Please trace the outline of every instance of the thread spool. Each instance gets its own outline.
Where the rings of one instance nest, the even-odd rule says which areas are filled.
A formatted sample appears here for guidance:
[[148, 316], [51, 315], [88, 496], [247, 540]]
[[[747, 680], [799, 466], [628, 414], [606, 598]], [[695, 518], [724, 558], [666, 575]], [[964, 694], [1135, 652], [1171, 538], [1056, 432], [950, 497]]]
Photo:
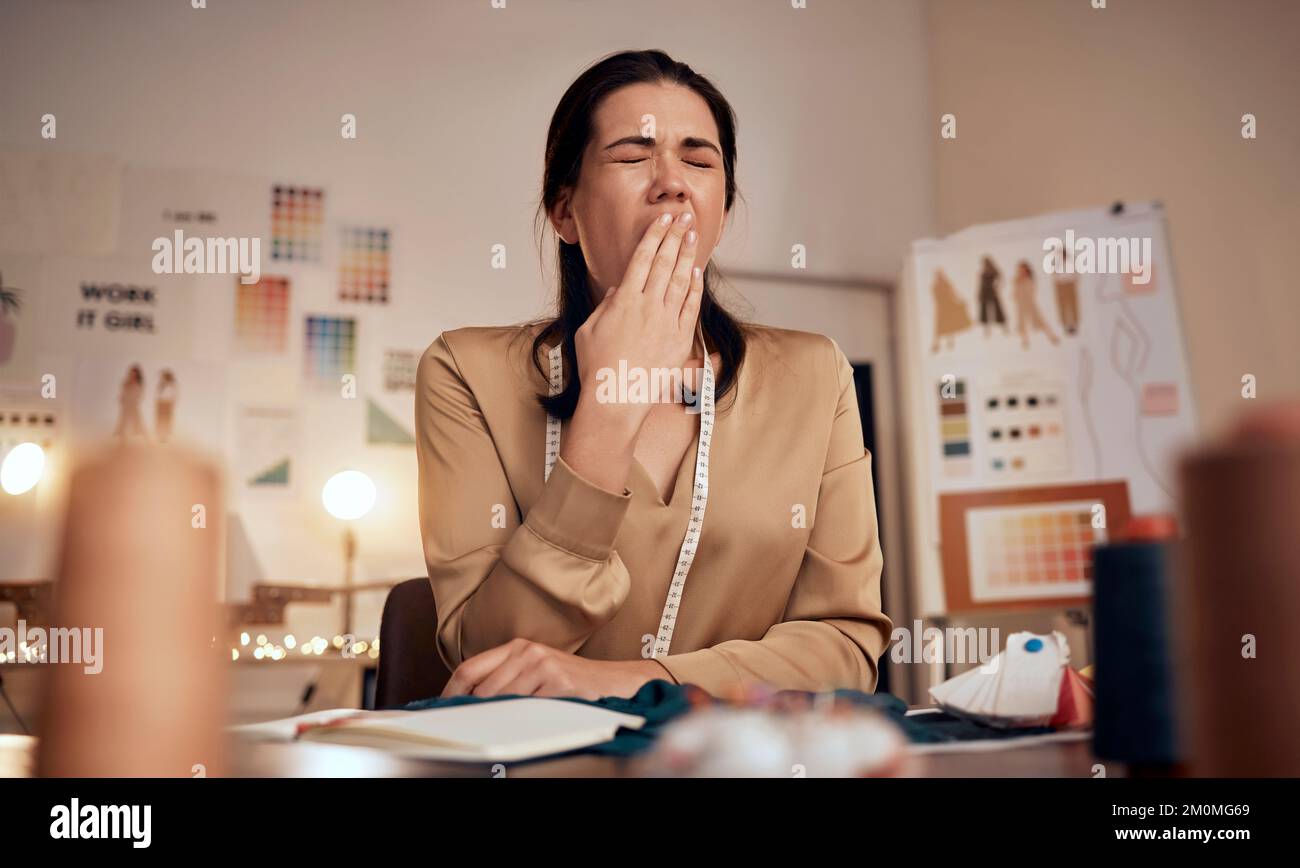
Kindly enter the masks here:
[[1170, 564], [1169, 544], [1166, 539], [1173, 527], [1164, 517], [1143, 517], [1134, 521], [1129, 537], [1094, 548], [1095, 640], [1095, 708], [1094, 749], [1098, 757], [1127, 763], [1135, 773], [1168, 771], [1180, 758], [1177, 727], [1169, 604]]

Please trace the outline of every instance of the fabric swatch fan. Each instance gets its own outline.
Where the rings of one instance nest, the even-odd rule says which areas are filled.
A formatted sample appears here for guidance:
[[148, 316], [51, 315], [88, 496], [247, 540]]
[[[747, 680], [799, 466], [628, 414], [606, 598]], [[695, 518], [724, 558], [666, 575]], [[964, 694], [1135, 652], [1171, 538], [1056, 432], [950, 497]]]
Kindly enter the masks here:
[[1070, 727], [1091, 725], [1093, 717], [1093, 683], [1069, 667], [1069, 646], [1064, 634], [1054, 631], [1049, 635], [1038, 635], [1028, 632], [1013, 633], [1008, 639], [1006, 649], [982, 665], [931, 688], [930, 697], [947, 712], [998, 728], [1035, 727], [1039, 726]]

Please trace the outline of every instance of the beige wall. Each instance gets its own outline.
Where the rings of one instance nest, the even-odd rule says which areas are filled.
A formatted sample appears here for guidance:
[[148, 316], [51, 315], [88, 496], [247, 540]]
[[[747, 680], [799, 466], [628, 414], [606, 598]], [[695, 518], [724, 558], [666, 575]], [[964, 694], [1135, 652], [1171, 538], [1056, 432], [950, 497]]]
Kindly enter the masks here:
[[[1296, 40], [1300, 27], [1300, 4], [1290, 0], [1112, 0], [1100, 11], [1087, 0], [929, 0], [927, 12], [931, 118], [937, 159], [936, 220], [944, 233], [976, 223], [1128, 200], [1155, 199], [1166, 205], [1193, 384], [1202, 423], [1214, 431], [1241, 408], [1241, 375], [1256, 374], [1260, 399], [1300, 393], [1300, 292], [1293, 263], [1300, 224], [1300, 65]], [[939, 117], [946, 112], [957, 115], [957, 139], [939, 140]], [[1257, 116], [1258, 139], [1241, 138], [1241, 116], [1249, 112]]]
[[[422, 347], [444, 328], [533, 317], [548, 298], [531, 231], [546, 124], [560, 92], [587, 62], [618, 48], [660, 46], [714, 78], [738, 112], [742, 201], [718, 258], [725, 268], [788, 275], [791, 244], [807, 244], [812, 275], [842, 282], [894, 276], [912, 239], [977, 223], [1128, 199], [1161, 199], [1167, 208], [1199, 410], [1214, 425], [1238, 407], [1241, 374], [1256, 373], [1261, 397], [1300, 392], [1300, 292], [1286, 267], [1299, 228], [1300, 75], [1294, 55], [1300, 3], [1256, 0], [1110, 0], [1104, 11], [1077, 0], [816, 0], [800, 11], [782, 2], [695, 0], [512, 3], [502, 12], [483, 2], [224, 0], [200, 11], [172, 0], [103, 4], [6, 0], [0, 26], [0, 147], [110, 153], [132, 164], [297, 180], [327, 185], [336, 214], [392, 223], [401, 270], [392, 307], [375, 322], [392, 344]], [[830, 333], [854, 360], [882, 362], [889, 336], [877, 295], [792, 280], [787, 284], [736, 280], [760, 321]], [[412, 453], [378, 453], [321, 424], [319, 450], [356, 457], [380, 482], [393, 508], [366, 527], [359, 576], [374, 580], [421, 572]], [[288, 515], [247, 507], [249, 567], [231, 581], [334, 581], [340, 567], [337, 535], [321, 530], [314, 488]], [[0, 520], [0, 565], [13, 566], [33, 545]], [[486, 251], [498, 241], [510, 248], [510, 269], [491, 271]], [[344, 110], [358, 115], [359, 139], [342, 143], [337, 121]], [[39, 117], [58, 114], [59, 140], [39, 139]], [[958, 139], [939, 140], [939, 115], [958, 115]], [[1240, 116], [1258, 115], [1259, 139], [1241, 140]], [[43, 572], [33, 563], [6, 577], [32, 578]]]
[[[659, 47], [711, 77], [732, 103], [739, 118], [738, 182], [743, 195], [716, 259], [724, 268], [789, 275], [792, 244], [807, 245], [809, 274], [848, 282], [896, 274], [910, 239], [933, 232], [933, 169], [928, 142], [923, 6], [909, 1], [818, 0], [805, 9], [750, 0], [629, 0], [514, 2], [496, 11], [487, 0], [275, 0], [221, 0], [200, 11], [175, 0], [87, 3], [68, 0], [4, 0], [0, 20], [0, 147], [111, 154], [134, 166], [186, 169], [323, 185], [331, 215], [394, 226], [395, 288], [389, 309], [369, 311], [370, 332], [394, 347], [424, 348], [445, 328], [511, 322], [539, 315], [550, 296], [532, 235], [547, 124], [563, 90], [586, 65], [612, 50]], [[421, 574], [413, 451], [365, 447], [355, 436], [359, 426], [314, 412], [303, 420], [312, 434], [301, 501], [235, 504], [244, 533], [232, 547], [230, 587], [241, 598], [253, 581], [336, 582], [342, 567], [338, 535], [325, 524], [315, 481], [347, 462], [375, 478], [382, 500], [360, 529], [359, 581]], [[833, 334], [855, 362], [882, 358], [887, 317], [874, 315], [879, 299], [863, 291], [818, 289], [815, 282], [757, 283], [752, 312], [759, 321]], [[43, 577], [56, 536], [48, 515], [11, 521], [5, 511], [28, 507], [0, 501], [0, 579]], [[265, 369], [229, 364], [229, 386], [264, 383]], [[357, 140], [342, 141], [338, 121], [344, 111], [357, 115]], [[40, 139], [40, 117], [49, 111], [58, 117], [58, 140]], [[509, 268], [492, 270], [488, 253], [495, 242], [507, 245]], [[229, 315], [199, 317], [224, 335]], [[152, 250], [118, 250], [148, 263]], [[364, 601], [366, 617], [377, 615], [378, 598]], [[229, 363], [218, 347], [204, 361]], [[11, 532], [30, 523], [42, 533]]]

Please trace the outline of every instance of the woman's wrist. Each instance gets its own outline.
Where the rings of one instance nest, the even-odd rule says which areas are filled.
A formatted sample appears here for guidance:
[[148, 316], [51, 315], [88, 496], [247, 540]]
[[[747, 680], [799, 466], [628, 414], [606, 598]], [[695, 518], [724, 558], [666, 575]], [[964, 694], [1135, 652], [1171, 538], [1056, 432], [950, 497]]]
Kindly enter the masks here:
[[636, 442], [644, 417], [624, 407], [585, 401], [581, 398], [562, 438], [561, 455], [574, 471], [603, 489], [622, 495], [631, 470]]
[[625, 667], [628, 673], [627, 691], [634, 692], [652, 680], [673, 680], [664, 667], [651, 658], [633, 661], [625, 661]]
[[650, 404], [601, 401], [593, 388], [581, 391], [570, 425], [588, 428], [599, 433], [602, 439], [626, 448], [630, 452], [634, 446], [640, 431], [651, 409]]

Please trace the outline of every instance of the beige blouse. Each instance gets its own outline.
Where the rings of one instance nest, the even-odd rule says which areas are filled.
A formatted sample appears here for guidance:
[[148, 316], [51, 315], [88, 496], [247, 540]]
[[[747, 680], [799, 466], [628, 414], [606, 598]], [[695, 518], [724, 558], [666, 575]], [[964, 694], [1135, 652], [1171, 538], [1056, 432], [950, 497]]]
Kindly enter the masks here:
[[[616, 495], [584, 479], [560, 457], [544, 482], [546, 414], [534, 399], [548, 384], [528, 358], [539, 324], [521, 326], [462, 328], [442, 333], [422, 355], [417, 373], [416, 410], [420, 521], [427, 567], [437, 606], [437, 646], [450, 669], [473, 655], [521, 636], [590, 659], [629, 660], [649, 656], [688, 520], [696, 450], [688, 447], [669, 502], [662, 501], [646, 468], [634, 461], [625, 492]], [[675, 683], [694, 683], [717, 695], [760, 681], [780, 689], [873, 688], [892, 625], [880, 608], [881, 551], [872, 489], [871, 456], [864, 448], [851, 365], [834, 341], [819, 334], [750, 324], [748, 351], [737, 386], [716, 405], [704, 525], [683, 594], [669, 654], [657, 660]]]

